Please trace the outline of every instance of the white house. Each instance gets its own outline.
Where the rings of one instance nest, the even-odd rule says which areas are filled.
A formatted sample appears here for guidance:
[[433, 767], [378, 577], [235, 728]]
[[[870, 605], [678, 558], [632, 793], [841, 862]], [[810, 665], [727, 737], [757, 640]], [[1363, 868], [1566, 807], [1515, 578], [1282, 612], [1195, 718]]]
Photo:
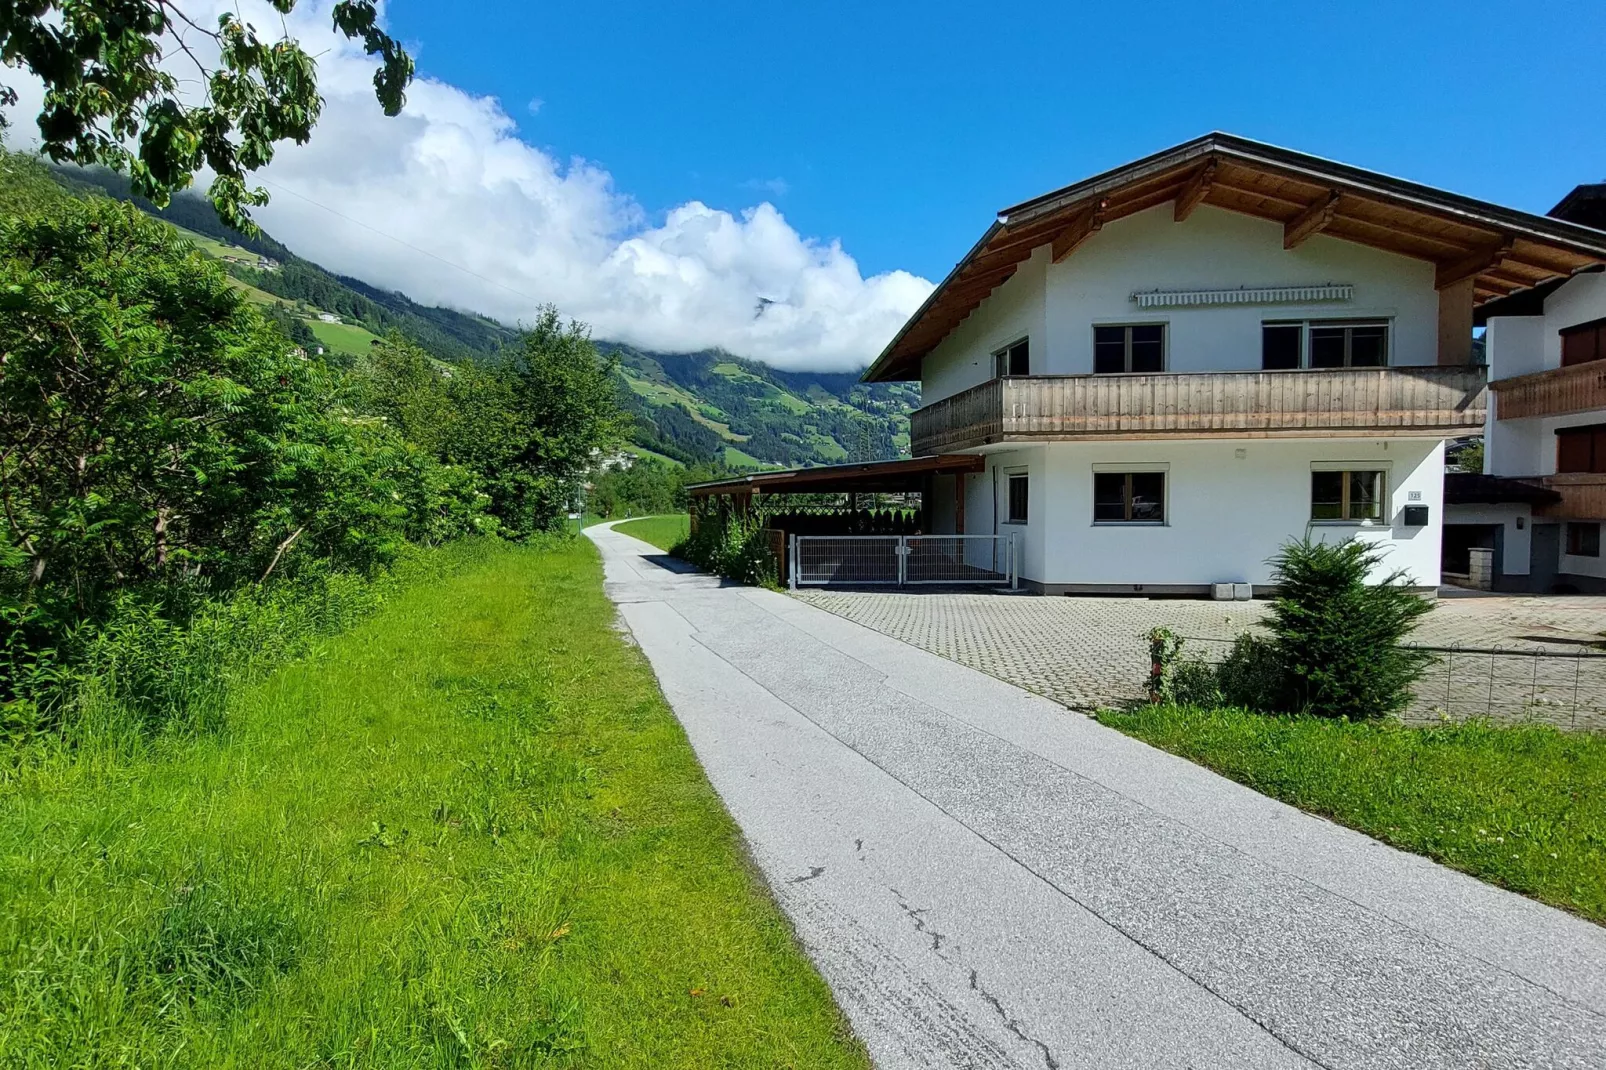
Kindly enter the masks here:
[[[1447, 481], [1446, 554], [1460, 556], [1488, 550], [1491, 564], [1490, 586], [1503, 590], [1606, 592], [1606, 560], [1601, 553], [1601, 527], [1606, 518], [1606, 275], [1597, 267], [1485, 304], [1477, 313], [1484, 325], [1491, 394], [1486, 423], [1483, 476], [1450, 476]], [[1553, 217], [1606, 228], [1606, 184], [1580, 186], [1552, 210]]]
[[[933, 533], [1017, 534], [1020, 579], [1041, 592], [1196, 594], [1219, 582], [1269, 584], [1268, 559], [1290, 538], [1362, 538], [1386, 550], [1386, 563], [1424, 589], [1438, 586], [1444, 512], [1444, 441], [1484, 428], [1488, 395], [1483, 367], [1470, 363], [1476, 307], [1555, 284], [1543, 314], [1509, 328], [1490, 322], [1491, 351], [1504, 361], [1506, 338], [1545, 339], [1522, 350], [1534, 370], [1559, 363], [1555, 324], [1575, 321], [1584, 300], [1604, 302], [1606, 233], [1566, 220], [1531, 215], [1228, 135], [1211, 134], [1003, 211], [864, 375], [867, 381], [920, 380], [923, 405], [911, 418], [914, 456], [969, 454], [984, 458], [971, 473], [927, 475], [926, 522]], [[1528, 475], [1548, 472], [1532, 445], [1506, 452]], [[1496, 421], [1500, 434], [1527, 434], [1512, 421]], [[1536, 419], [1539, 440], [1555, 430]]]

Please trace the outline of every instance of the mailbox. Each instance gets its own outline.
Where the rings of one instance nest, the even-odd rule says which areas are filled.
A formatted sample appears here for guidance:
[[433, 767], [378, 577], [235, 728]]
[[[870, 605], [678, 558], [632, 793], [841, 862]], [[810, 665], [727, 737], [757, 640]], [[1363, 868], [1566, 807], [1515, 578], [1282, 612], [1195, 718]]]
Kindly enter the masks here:
[[1408, 527], [1426, 527], [1429, 522], [1429, 507], [1425, 505], [1406, 505], [1404, 509], [1404, 525]]

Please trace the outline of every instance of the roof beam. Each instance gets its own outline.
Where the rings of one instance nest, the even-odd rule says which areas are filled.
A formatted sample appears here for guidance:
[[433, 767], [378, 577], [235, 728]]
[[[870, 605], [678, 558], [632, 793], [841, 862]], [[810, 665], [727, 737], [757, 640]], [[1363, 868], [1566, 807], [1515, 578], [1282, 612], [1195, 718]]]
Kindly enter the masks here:
[[1104, 211], [1108, 206], [1108, 200], [1101, 200], [1091, 206], [1068, 225], [1054, 238], [1052, 245], [1052, 263], [1060, 263], [1078, 247], [1102, 228]]
[[1199, 204], [1203, 202], [1213, 186], [1218, 168], [1216, 159], [1211, 159], [1194, 173], [1174, 202], [1174, 221], [1178, 223], [1184, 222]]
[[1459, 260], [1442, 264], [1437, 268], [1435, 284], [1437, 289], [1442, 290], [1468, 278], [1477, 276], [1491, 268], [1496, 267], [1512, 253], [1512, 242], [1507, 241], [1500, 246], [1477, 251]]
[[1284, 250], [1295, 249], [1311, 237], [1323, 231], [1332, 223], [1340, 202], [1340, 194], [1335, 190], [1330, 190], [1326, 197], [1309, 206], [1297, 216], [1284, 225]]

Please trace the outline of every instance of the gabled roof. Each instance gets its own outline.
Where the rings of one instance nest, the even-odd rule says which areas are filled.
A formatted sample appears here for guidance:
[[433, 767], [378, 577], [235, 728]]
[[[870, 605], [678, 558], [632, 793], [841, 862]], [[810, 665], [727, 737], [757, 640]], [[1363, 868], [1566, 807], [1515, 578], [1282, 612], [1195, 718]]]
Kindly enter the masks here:
[[1437, 282], [1441, 288], [1472, 279], [1475, 303], [1493, 300], [1606, 261], [1606, 232], [1566, 221], [1529, 214], [1224, 133], [1213, 133], [1004, 210], [865, 372], [866, 382], [918, 378], [920, 360], [1042, 245], [1050, 245], [1054, 261], [1062, 260], [1106, 223], [1170, 202], [1180, 222], [1202, 203], [1283, 223], [1285, 247], [1292, 248], [1319, 233], [1430, 261], [1438, 265]]

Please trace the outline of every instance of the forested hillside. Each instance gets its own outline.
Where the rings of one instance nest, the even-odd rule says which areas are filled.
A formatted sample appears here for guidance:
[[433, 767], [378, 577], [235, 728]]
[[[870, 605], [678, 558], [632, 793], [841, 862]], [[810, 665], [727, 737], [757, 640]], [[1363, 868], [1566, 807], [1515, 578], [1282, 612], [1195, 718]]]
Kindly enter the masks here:
[[908, 453], [907, 413], [918, 404], [918, 387], [902, 384], [862, 385], [854, 374], [785, 372], [718, 351], [674, 355], [653, 353], [614, 343], [599, 343], [599, 348], [618, 358], [622, 405], [636, 416], [635, 439], [640, 445], [683, 461], [714, 457], [736, 467], [758, 463], [796, 465], [893, 458]]
[[[908, 452], [907, 413], [918, 404], [918, 388], [911, 384], [861, 384], [853, 373], [786, 372], [714, 350], [682, 355], [654, 353], [618, 343], [598, 342], [599, 349], [618, 358], [619, 404], [634, 418], [629, 437], [638, 447], [685, 463], [742, 466], [817, 464], [898, 457]], [[327, 270], [299, 256], [265, 232], [249, 237], [221, 223], [209, 202], [194, 194], [178, 195], [162, 210], [132, 193], [127, 178], [108, 171], [55, 168], [57, 180], [73, 189], [94, 188], [168, 221], [194, 237], [204, 253], [224, 261], [226, 271], [287, 335], [310, 350], [317, 345], [346, 358], [358, 357], [377, 339], [395, 330], [439, 359], [454, 363], [487, 359], [518, 339], [518, 330], [473, 313], [419, 304], [409, 298]], [[274, 261], [268, 269], [226, 258], [243, 251]], [[341, 323], [323, 323], [318, 313], [337, 315]]]

